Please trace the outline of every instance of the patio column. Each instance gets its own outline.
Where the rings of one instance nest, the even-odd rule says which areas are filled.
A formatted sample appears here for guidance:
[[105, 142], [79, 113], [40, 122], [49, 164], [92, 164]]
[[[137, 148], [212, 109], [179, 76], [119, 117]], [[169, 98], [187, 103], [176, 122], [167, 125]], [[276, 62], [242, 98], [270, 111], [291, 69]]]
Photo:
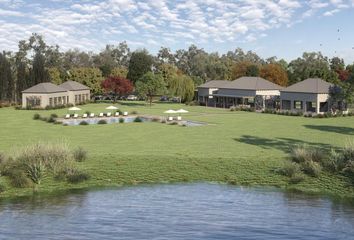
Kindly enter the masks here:
[[305, 101], [303, 101], [302, 105], [303, 103], [303, 112], [307, 112], [307, 102]]
[[318, 99], [316, 101], [316, 113], [319, 114], [320, 112], [320, 103]]
[[[262, 102], [263, 100], [262, 106], [262, 110], [265, 110], [266, 106], [265, 102], [266, 98], [265, 96], [262, 96]], [[254, 102], [255, 102], [255, 101], [254, 100]]]

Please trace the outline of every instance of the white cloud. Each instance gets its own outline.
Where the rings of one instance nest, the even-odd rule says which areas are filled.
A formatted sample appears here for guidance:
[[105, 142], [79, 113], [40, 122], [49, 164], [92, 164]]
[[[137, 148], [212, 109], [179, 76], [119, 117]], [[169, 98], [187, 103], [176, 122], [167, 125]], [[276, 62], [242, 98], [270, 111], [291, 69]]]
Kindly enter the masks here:
[[[172, 42], [192, 42], [205, 41], [214, 42], [257, 41], [262, 36], [266, 36], [268, 30], [285, 26], [289, 27], [308, 18], [315, 16], [325, 16], [330, 17], [348, 7], [354, 7], [354, 0], [312, 0], [306, 1], [292, 0], [180, 0], [175, 2], [166, 0], [103, 0], [97, 1], [81, 0], [50, 0], [50, 5], [43, 1], [37, 2], [18, 0], [0, 0], [0, 35], [10, 37], [0, 39], [0, 48], [13, 49], [17, 47], [17, 42], [28, 37], [33, 32], [42, 33], [50, 44], [59, 44], [65, 49], [76, 47], [87, 50], [97, 50], [105, 44], [112, 41], [112, 36], [116, 39], [126, 40], [136, 46], [142, 46], [142, 44], [161, 45]], [[144, 36], [144, 40], [140, 39]]]

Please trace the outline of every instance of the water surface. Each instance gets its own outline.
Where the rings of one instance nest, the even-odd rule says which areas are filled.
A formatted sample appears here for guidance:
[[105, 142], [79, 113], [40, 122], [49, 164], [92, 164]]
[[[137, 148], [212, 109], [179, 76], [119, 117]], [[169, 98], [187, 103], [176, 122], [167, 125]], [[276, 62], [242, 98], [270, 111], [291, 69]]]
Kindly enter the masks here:
[[287, 193], [272, 189], [246, 188], [224, 185], [200, 183], [196, 184], [183, 184], [140, 186], [84, 192], [49, 198], [35, 198], [31, 200], [12, 202], [0, 202], [0, 239], [176, 239], [354, 239], [354, 209], [353, 205], [334, 202], [326, 198]]

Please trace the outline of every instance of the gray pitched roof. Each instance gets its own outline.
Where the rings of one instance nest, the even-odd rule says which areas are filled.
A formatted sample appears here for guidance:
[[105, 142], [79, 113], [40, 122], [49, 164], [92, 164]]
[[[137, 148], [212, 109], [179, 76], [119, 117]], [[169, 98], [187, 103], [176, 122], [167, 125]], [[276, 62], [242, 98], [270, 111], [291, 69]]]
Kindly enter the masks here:
[[50, 93], [63, 92], [67, 92], [67, 90], [61, 87], [49, 82], [43, 82], [45, 83], [40, 83], [27, 89], [21, 92], [24, 93]]
[[200, 88], [219, 88], [225, 85], [226, 84], [230, 83], [230, 81], [224, 80], [211, 80], [197, 87]]
[[75, 81], [67, 81], [58, 86], [61, 87], [70, 91], [85, 90], [90, 90], [90, 88], [82, 84]]
[[325, 93], [325, 94], [329, 93], [329, 91], [330, 87], [334, 86], [334, 85], [323, 80], [319, 78], [310, 78], [292, 85], [280, 91], [287, 92], [291, 92], [310, 93]]
[[262, 78], [258, 77], [242, 77], [228, 83], [224, 85], [222, 88], [232, 89], [251, 90], [278, 90], [282, 89], [282, 87], [276, 84]]

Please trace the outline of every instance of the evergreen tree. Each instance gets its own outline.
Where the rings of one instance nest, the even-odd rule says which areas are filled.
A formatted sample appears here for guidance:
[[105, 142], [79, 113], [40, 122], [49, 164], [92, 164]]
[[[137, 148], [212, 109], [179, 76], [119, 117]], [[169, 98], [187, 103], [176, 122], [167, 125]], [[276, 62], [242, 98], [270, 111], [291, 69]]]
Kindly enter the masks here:
[[44, 82], [48, 82], [49, 80], [48, 72], [45, 68], [45, 59], [43, 55], [39, 52], [37, 52], [33, 60], [32, 74], [31, 79], [32, 77], [32, 83], [35, 84], [41, 83]]
[[5, 101], [11, 101], [13, 100], [14, 86], [13, 77], [12, 79], [11, 65], [8, 60], [4, 51], [2, 54], [0, 52], [0, 100]]
[[17, 76], [16, 89], [17, 99], [20, 100], [22, 96], [21, 92], [27, 88], [28, 86], [28, 76], [26, 72], [26, 65], [25, 63], [21, 61], [22, 62], [17, 63], [17, 73], [16, 78]]
[[133, 82], [134, 83], [135, 83], [146, 73], [152, 70], [153, 60], [152, 56], [145, 50], [139, 50], [141, 51], [136, 51], [131, 55], [128, 71], [127, 78]]

